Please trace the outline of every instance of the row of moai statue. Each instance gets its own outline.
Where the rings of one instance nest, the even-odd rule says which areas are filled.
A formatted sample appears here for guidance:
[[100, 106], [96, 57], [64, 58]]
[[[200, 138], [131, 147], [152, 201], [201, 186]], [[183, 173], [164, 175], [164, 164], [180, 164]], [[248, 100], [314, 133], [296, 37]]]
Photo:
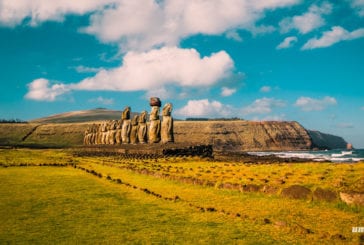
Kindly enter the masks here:
[[161, 142], [163, 143], [174, 142], [173, 125], [173, 119], [171, 115], [172, 109], [172, 103], [166, 103], [162, 110], [162, 122], [160, 119], [159, 113], [160, 111], [161, 103], [160, 99], [156, 97], [152, 97], [150, 100], [151, 112], [149, 118], [149, 126], [147, 123], [147, 112], [145, 111], [141, 112], [140, 115], [135, 115], [131, 120], [131, 108], [127, 107], [122, 111], [121, 120], [113, 120], [99, 124], [94, 124], [85, 131], [84, 140], [84, 145], [99, 145], [108, 144], [112, 145], [121, 144], [134, 144], [157, 143]]

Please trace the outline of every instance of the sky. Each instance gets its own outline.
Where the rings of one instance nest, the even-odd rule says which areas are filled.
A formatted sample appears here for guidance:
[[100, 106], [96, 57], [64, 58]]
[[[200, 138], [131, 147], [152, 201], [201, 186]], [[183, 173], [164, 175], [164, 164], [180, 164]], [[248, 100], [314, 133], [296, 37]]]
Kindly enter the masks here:
[[41, 0], [0, 0], [0, 118], [28, 120], [65, 112], [98, 108], [121, 110], [126, 106], [131, 106], [132, 111], [150, 110], [148, 101], [151, 96], [161, 97], [162, 103], [173, 103], [173, 117], [181, 119], [192, 117], [236, 117], [249, 120], [263, 121], [272, 120], [297, 121], [305, 128], [341, 136], [356, 147], [364, 148], [364, 0], [325, 0], [321, 1], [285, 0], [63, 0], [56, 1]]

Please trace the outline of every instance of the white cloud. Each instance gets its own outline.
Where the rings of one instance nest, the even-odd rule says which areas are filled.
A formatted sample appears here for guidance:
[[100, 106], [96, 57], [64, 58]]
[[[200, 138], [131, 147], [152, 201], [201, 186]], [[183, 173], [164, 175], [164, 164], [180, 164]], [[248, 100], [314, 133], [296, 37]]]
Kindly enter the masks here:
[[[146, 50], [156, 46], [173, 45], [177, 45], [182, 38], [197, 34], [217, 35], [230, 32], [229, 36], [239, 40], [239, 38], [235, 33], [232, 37], [231, 31], [235, 29], [240, 29], [253, 30], [258, 29], [265, 32], [272, 29], [267, 27], [261, 28], [255, 27], [255, 23], [259, 20], [264, 17], [264, 11], [282, 7], [290, 6], [300, 2], [300, 0], [277, 0], [263, 1], [231, 0], [227, 1], [221, 0], [210, 1], [200, 0], [169, 0], [158, 2], [151, 0], [141, 0], [137, 1], [119, 0], [115, 7], [103, 9], [92, 15], [90, 26], [83, 29], [84, 32], [95, 35], [104, 42], [112, 42], [121, 44], [122, 49], [127, 50]], [[129, 25], [123, 25], [126, 21]]]
[[232, 110], [234, 110], [229, 106], [223, 105], [223, 104], [219, 102], [214, 100], [210, 101], [207, 99], [204, 99], [200, 100], [189, 100], [185, 106], [175, 111], [175, 115], [183, 117], [214, 117], [229, 116], [232, 114]]
[[227, 97], [230, 96], [236, 92], [236, 89], [226, 87], [222, 87], [221, 92], [221, 96]]
[[291, 17], [285, 18], [279, 23], [280, 27], [282, 33], [286, 33], [293, 29], [297, 29], [300, 33], [305, 34], [310, 32], [324, 25], [325, 25], [325, 21], [321, 15], [326, 15], [331, 13], [332, 9], [332, 5], [328, 2], [324, 2], [321, 6], [311, 5], [308, 11], [302, 15]]
[[163, 48], [140, 53], [138, 52], [130, 52], [125, 55], [123, 59], [123, 65], [117, 68], [109, 70], [102, 70], [93, 77], [85, 79], [74, 86], [75, 89], [90, 90], [104, 90], [131, 91], [146, 90], [161, 87], [165, 85], [172, 84], [189, 87], [209, 86], [216, 83], [219, 80], [227, 76], [233, 67], [233, 62], [229, 55], [223, 51], [213, 54], [209, 57], [200, 57], [200, 54], [194, 49], [182, 49], [175, 47], [165, 47]]
[[226, 38], [237, 41], [238, 42], [242, 42], [243, 40], [243, 39], [239, 34], [237, 31], [233, 30], [229, 31], [228, 31], [225, 36], [226, 36]]
[[255, 100], [251, 105], [245, 107], [241, 110], [243, 114], [247, 115], [250, 114], [266, 114], [271, 113], [274, 108], [280, 107], [284, 107], [286, 104], [284, 101], [272, 98], [263, 98]]
[[321, 48], [329, 47], [339, 42], [344, 41], [351, 40], [364, 37], [364, 28], [361, 28], [350, 32], [339, 26], [335, 26], [329, 31], [324, 32], [320, 38], [313, 38], [307, 41], [302, 48], [302, 50], [306, 50], [310, 49]]
[[278, 49], [283, 49], [292, 47], [298, 40], [297, 37], [293, 36], [289, 36], [291, 37], [287, 37], [275, 48]]
[[253, 118], [251, 119], [254, 121], [282, 121], [286, 120], [286, 115], [284, 114], [281, 114], [277, 115], [270, 115], [262, 117], [258, 117], [256, 116]]
[[45, 21], [63, 21], [65, 16], [65, 15], [72, 14], [82, 15], [90, 12], [116, 1], [108, 0], [64, 0], [60, 1], [38, 0], [0, 0], [0, 23], [3, 25], [12, 27], [21, 24], [25, 19], [32, 26], [36, 26]]
[[291, 6], [300, 3], [302, 0], [271, 0], [267, 1], [235, 0], [216, 0], [212, 1], [200, 0], [140, 0], [136, 1], [128, 0], [64, 0], [60, 1], [40, 0], [0, 0], [0, 25], [14, 26], [26, 23], [32, 26], [36, 26], [46, 21], [64, 21], [65, 17], [72, 14], [81, 15], [90, 14], [90, 24], [80, 29], [84, 32], [94, 35], [104, 42], [118, 43], [123, 52], [134, 50], [148, 50], [157, 47], [178, 45], [180, 40], [186, 37], [197, 34], [218, 35], [226, 33], [226, 37], [242, 41], [235, 29], [245, 29], [255, 34], [274, 31], [274, 27], [261, 25], [256, 27], [257, 22], [263, 18], [265, 11]]
[[29, 92], [25, 95], [25, 98], [33, 100], [44, 101], [54, 101], [57, 97], [58, 96], [63, 94], [69, 91], [70, 89], [66, 86], [68, 85], [60, 84], [54, 84], [50, 86], [50, 81], [46, 79], [41, 78], [35, 80], [29, 84], [28, 85]]
[[332, 97], [327, 96], [321, 99], [316, 99], [308, 97], [301, 97], [296, 100], [295, 105], [296, 106], [301, 108], [301, 110], [306, 111], [319, 111], [323, 110], [329, 106], [333, 106], [337, 104], [337, 103], [336, 99]]
[[27, 98], [41, 100], [43, 94], [44, 101], [49, 99], [48, 91], [57, 92], [52, 95], [52, 101], [57, 96], [65, 92], [72, 90], [99, 90], [122, 91], [144, 91], [160, 89], [166, 86], [173, 85], [181, 87], [208, 87], [229, 76], [234, 66], [233, 62], [229, 55], [223, 51], [213, 54], [209, 57], [200, 57], [200, 54], [194, 49], [182, 49], [175, 47], [166, 47], [159, 49], [146, 52], [130, 52], [125, 55], [123, 59], [122, 66], [109, 70], [103, 69], [94, 76], [84, 79], [78, 83], [68, 84], [60, 84], [49, 87], [49, 83], [44, 81], [38, 86], [33, 86], [33, 84], [38, 84], [37, 80], [33, 81], [29, 86], [29, 94], [33, 95], [36, 91], [38, 96], [27, 96]]
[[99, 96], [99, 97], [91, 99], [88, 101], [91, 103], [101, 104], [106, 105], [110, 105], [114, 104], [114, 99], [110, 98], [104, 98], [101, 96]]
[[103, 68], [88, 67], [80, 65], [81, 66], [71, 67], [74, 69], [79, 73], [96, 73], [102, 70]]
[[364, 0], [352, 0], [351, 2], [351, 6], [356, 10], [359, 16], [364, 17]]
[[264, 86], [260, 88], [260, 92], [266, 93], [270, 92], [272, 88], [269, 86]]

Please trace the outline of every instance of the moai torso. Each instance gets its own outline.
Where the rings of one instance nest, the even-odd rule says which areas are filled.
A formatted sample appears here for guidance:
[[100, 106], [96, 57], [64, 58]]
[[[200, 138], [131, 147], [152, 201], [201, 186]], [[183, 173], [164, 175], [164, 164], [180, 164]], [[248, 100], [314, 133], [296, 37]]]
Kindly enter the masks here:
[[106, 144], [107, 142], [107, 122], [103, 122], [105, 123], [102, 123], [101, 128], [101, 144]]
[[160, 142], [160, 138], [161, 122], [159, 118], [159, 107], [157, 106], [152, 106], [151, 114], [150, 115], [149, 134], [149, 143], [156, 143]]
[[147, 143], [147, 126], [146, 121], [147, 113], [148, 112], [144, 111], [139, 115], [138, 122], [138, 139], [139, 143]]
[[114, 120], [110, 122], [109, 133], [108, 138], [109, 144], [114, 145], [116, 142], [116, 128], [117, 122], [118, 121]]
[[162, 113], [163, 116], [161, 128], [161, 139], [162, 143], [174, 142], [173, 125], [173, 119], [171, 115], [172, 109], [172, 105], [171, 103], [167, 103], [163, 108]]
[[123, 112], [122, 115], [122, 126], [121, 133], [122, 143], [126, 144], [129, 143], [130, 143], [130, 136], [131, 128], [130, 111], [130, 107], [126, 107]]
[[116, 130], [116, 134], [115, 138], [116, 144], [121, 144], [122, 140], [121, 136], [122, 128], [122, 121], [120, 120], [117, 121]]
[[138, 142], [138, 115], [135, 115], [131, 121], [131, 126], [130, 139], [130, 143], [133, 144], [139, 143]]

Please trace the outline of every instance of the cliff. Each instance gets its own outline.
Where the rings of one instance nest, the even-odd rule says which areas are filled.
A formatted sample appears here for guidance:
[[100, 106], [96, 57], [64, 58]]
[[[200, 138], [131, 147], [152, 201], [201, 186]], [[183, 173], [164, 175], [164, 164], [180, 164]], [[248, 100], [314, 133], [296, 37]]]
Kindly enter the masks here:
[[343, 149], [347, 147], [347, 142], [341, 137], [329, 134], [327, 134], [317, 131], [312, 130], [308, 130], [308, 132], [311, 138], [313, 143], [312, 146], [313, 148], [324, 149]]
[[[270, 151], [293, 150], [307, 150], [313, 147], [326, 146], [330, 148], [333, 146], [330, 142], [333, 138], [321, 133], [319, 134], [315, 133], [313, 138], [298, 122], [279, 122], [275, 121], [267, 122], [257, 122], [238, 120], [236, 121], [175, 121], [174, 128], [175, 142], [186, 144], [209, 144], [213, 145], [214, 149], [232, 151]], [[13, 145], [36, 146], [59, 147], [66, 147], [82, 145], [84, 132], [92, 123], [59, 123], [39, 124], [35, 123], [27, 124], [0, 124], [0, 145]], [[316, 136], [321, 134], [321, 137]]]
[[288, 150], [301, 150], [310, 149], [312, 144], [311, 139], [307, 131], [297, 122], [280, 122], [276, 121], [266, 122], [240, 121], [207, 121], [195, 122], [183, 121], [175, 123], [175, 142], [212, 144], [215, 149], [222, 150], [264, 151], [271, 150], [271, 151]]

